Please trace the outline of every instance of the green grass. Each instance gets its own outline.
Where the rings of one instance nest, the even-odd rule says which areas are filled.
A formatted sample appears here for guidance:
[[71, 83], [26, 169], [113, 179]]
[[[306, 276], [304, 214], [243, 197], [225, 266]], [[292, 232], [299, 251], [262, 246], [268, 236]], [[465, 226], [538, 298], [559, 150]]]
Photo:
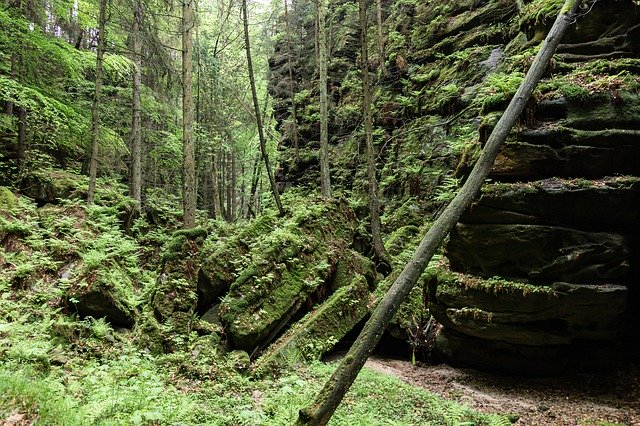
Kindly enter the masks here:
[[[105, 362], [96, 360], [85, 361], [73, 360], [63, 367], [52, 367], [44, 373], [32, 365], [12, 361], [0, 363], [0, 421], [15, 413], [26, 416], [37, 425], [138, 425], [142, 424], [271, 425], [290, 425], [295, 421], [299, 409], [308, 404], [336, 366], [318, 363], [272, 380], [253, 381], [236, 373], [230, 373], [205, 381], [195, 381], [179, 376], [171, 365], [162, 365], [151, 356], [133, 352]], [[501, 424], [505, 418], [474, 413], [464, 406], [444, 400], [424, 390], [415, 388], [397, 379], [364, 369], [329, 424], [334, 426], [407, 425], [486, 425]]]

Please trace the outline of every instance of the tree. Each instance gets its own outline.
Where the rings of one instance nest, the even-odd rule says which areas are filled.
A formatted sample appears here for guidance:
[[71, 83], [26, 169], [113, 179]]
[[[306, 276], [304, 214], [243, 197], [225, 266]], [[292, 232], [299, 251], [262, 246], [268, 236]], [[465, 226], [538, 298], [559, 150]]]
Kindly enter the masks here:
[[377, 38], [377, 42], [379, 61], [380, 68], [383, 75], [387, 75], [387, 70], [385, 62], [385, 48], [383, 27], [382, 14], [382, 0], [376, 0], [376, 6]]
[[132, 87], [132, 117], [131, 140], [131, 170], [130, 189], [131, 197], [138, 203], [138, 209], [141, 205], [142, 174], [141, 169], [142, 143], [141, 114], [141, 82], [142, 64], [141, 39], [142, 9], [141, 0], [135, 0], [133, 15], [132, 34], [132, 42], [134, 66], [133, 70]]
[[195, 227], [196, 211], [196, 188], [195, 155], [195, 147], [193, 135], [193, 120], [194, 116], [192, 82], [192, 56], [193, 52], [192, 33], [195, 25], [193, 0], [183, 0], [182, 7], [182, 77], [183, 93], [182, 98], [183, 122], [183, 225], [186, 229]]
[[245, 48], [247, 61], [248, 72], [254, 108], [255, 118], [257, 126], [261, 152], [265, 165], [274, 199], [280, 215], [284, 216], [285, 212], [281, 202], [274, 175], [270, 165], [260, 110], [257, 94], [251, 54], [248, 23], [247, 0], [242, 0], [243, 25], [244, 31]]
[[376, 259], [385, 269], [389, 269], [388, 256], [381, 236], [380, 209], [378, 195], [378, 186], [376, 174], [376, 163], [377, 153], [373, 143], [373, 127], [371, 107], [372, 99], [372, 87], [368, 64], [369, 60], [367, 42], [367, 11], [366, 0], [359, 0], [359, 13], [361, 56], [361, 65], [363, 92], [362, 104], [364, 116], [364, 127], [366, 143], [368, 180], [368, 192], [372, 240]]
[[291, 129], [294, 148], [294, 156], [296, 164], [300, 161], [299, 153], [299, 146], [297, 122], [297, 112], [295, 98], [295, 84], [293, 74], [292, 55], [292, 47], [290, 23], [287, 0], [284, 0], [284, 12], [287, 52], [287, 56], [289, 79], [289, 84], [291, 107], [291, 117], [292, 125]]
[[100, 122], [99, 114], [101, 98], [101, 91], [103, 72], [103, 62], [105, 47], [105, 29], [107, 0], [100, 0], [98, 25], [96, 70], [95, 75], [95, 85], [94, 98], [92, 108], [92, 139], [90, 159], [89, 184], [87, 202], [90, 206], [94, 202], [97, 172], [97, 162], [99, 146]]
[[537, 84], [540, 80], [560, 41], [567, 29], [574, 21], [580, 0], [566, 0], [554, 24], [539, 51], [522, 83], [495, 127], [470, 175], [460, 191], [424, 236], [412, 258], [405, 267], [374, 311], [357, 339], [337, 369], [325, 384], [312, 405], [301, 410], [296, 425], [324, 425], [328, 422], [369, 356], [372, 352], [390, 321], [415, 284], [440, 245], [462, 214], [471, 204], [479, 192], [492, 167], [501, 145], [527, 104]]
[[331, 194], [330, 171], [328, 149], [328, 118], [327, 95], [327, 67], [328, 63], [327, 42], [327, 32], [326, 23], [327, 5], [326, 0], [317, 0], [318, 47], [319, 92], [320, 116], [320, 158], [321, 180], [321, 193], [323, 197], [330, 198]]

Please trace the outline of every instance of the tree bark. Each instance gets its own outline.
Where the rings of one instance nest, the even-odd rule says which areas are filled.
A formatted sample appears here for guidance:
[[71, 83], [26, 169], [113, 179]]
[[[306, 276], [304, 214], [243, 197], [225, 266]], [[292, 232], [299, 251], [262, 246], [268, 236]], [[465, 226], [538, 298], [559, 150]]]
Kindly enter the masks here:
[[193, 117], [194, 113], [192, 83], [192, 57], [193, 51], [192, 34], [195, 24], [193, 2], [196, 0], [183, 0], [182, 33], [182, 61], [183, 93], [183, 213], [183, 225], [185, 229], [196, 227], [196, 188], [195, 155], [195, 147], [193, 135]]
[[269, 179], [271, 188], [278, 211], [282, 217], [285, 213], [279, 194], [273, 172], [270, 166], [266, 143], [257, 95], [252, 60], [250, 50], [250, 45], [248, 23], [247, 0], [242, 0], [242, 7], [244, 30], [245, 48], [247, 59], [248, 71], [254, 108], [256, 121], [260, 143], [261, 152], [265, 165]]
[[216, 150], [214, 149], [212, 154], [211, 161], [211, 176], [212, 194], [214, 210], [214, 217], [219, 220], [223, 220], [224, 218], [222, 211], [221, 203], [220, 186], [218, 178], [217, 158], [220, 154], [216, 155]]
[[287, 55], [289, 79], [290, 100], [291, 102], [292, 138], [294, 146], [294, 156], [295, 164], [298, 164], [300, 159], [299, 154], [299, 144], [297, 122], [297, 109], [295, 99], [295, 84], [293, 76], [291, 31], [290, 26], [287, 0], [284, 0], [284, 12], [285, 26], [287, 41]]
[[382, 75], [387, 75], [387, 70], [385, 62], [385, 49], [384, 36], [382, 16], [382, 0], [376, 0], [377, 41], [378, 52], [379, 60], [379, 64], [381, 71]]
[[18, 175], [21, 176], [24, 168], [26, 157], [26, 152], [27, 148], [26, 143], [26, 110], [20, 107], [18, 110], [18, 156], [17, 161]]
[[368, 54], [367, 25], [367, 11], [366, 0], [359, 0], [359, 13], [360, 33], [361, 55], [361, 65], [363, 92], [363, 97], [362, 104], [364, 116], [364, 128], [366, 141], [369, 203], [371, 232], [376, 262], [382, 266], [385, 270], [389, 270], [388, 254], [384, 246], [381, 235], [380, 210], [378, 195], [378, 188], [376, 164], [377, 153], [373, 143], [373, 126], [371, 106], [372, 100], [372, 87], [368, 64], [369, 58]]
[[419, 278], [439, 246], [463, 213], [470, 205], [479, 192], [492, 167], [500, 147], [525, 107], [535, 87], [540, 80], [562, 37], [568, 27], [573, 23], [580, 0], [566, 0], [555, 22], [522, 83], [494, 129], [469, 177], [460, 191], [441, 215], [431, 227], [420, 243], [413, 256], [374, 311], [358, 338], [334, 373], [317, 396], [313, 404], [300, 411], [297, 425], [324, 425], [328, 422], [362, 367], [380, 339], [386, 327]]
[[328, 126], [327, 85], [328, 81], [327, 74], [328, 57], [327, 48], [327, 34], [326, 23], [327, 5], [326, 0], [318, 0], [317, 12], [318, 16], [318, 57], [319, 83], [320, 125], [320, 151], [321, 187], [321, 196], [331, 199], [330, 169], [329, 165], [328, 144]]
[[141, 116], [141, 77], [142, 67], [141, 38], [142, 6], [139, 0], [136, 0], [134, 8], [134, 12], [132, 32], [133, 57], [134, 61], [132, 95], [132, 129], [131, 164], [131, 174], [130, 191], [132, 197], [137, 203], [139, 209], [141, 205], [142, 172], [141, 169], [142, 145]]
[[97, 174], [97, 162], [99, 146], [99, 135], [100, 129], [99, 112], [101, 100], [101, 90], [103, 70], [103, 60], [105, 48], [105, 34], [106, 12], [107, 0], [100, 0], [98, 28], [97, 53], [95, 80], [95, 87], [94, 98], [92, 108], [92, 139], [90, 159], [89, 180], [89, 185], [87, 199], [87, 203], [90, 205], [94, 203]]

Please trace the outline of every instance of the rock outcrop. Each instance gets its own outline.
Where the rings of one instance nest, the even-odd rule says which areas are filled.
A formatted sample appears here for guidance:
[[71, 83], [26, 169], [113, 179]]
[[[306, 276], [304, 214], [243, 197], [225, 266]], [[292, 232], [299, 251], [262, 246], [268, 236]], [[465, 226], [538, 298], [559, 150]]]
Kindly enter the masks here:
[[[599, 75], [583, 75], [577, 69], [597, 67], [598, 61], [622, 56], [639, 58], [640, 52], [629, 44], [630, 36], [640, 24], [640, 18], [626, 18], [616, 22], [603, 18], [610, 13], [620, 14], [632, 7], [630, 2], [607, 2], [596, 6], [560, 48], [555, 60], [563, 69], [560, 74], [551, 76], [542, 84], [540, 98], [500, 153], [481, 197], [463, 217], [451, 234], [445, 251], [450, 263], [443, 262], [431, 279], [438, 286], [430, 307], [433, 316], [445, 326], [437, 344], [441, 354], [477, 366], [524, 374], [555, 374], [561, 372], [574, 355], [573, 347], [577, 342], [611, 340], [635, 332], [630, 324], [637, 323], [640, 233], [636, 222], [640, 212], [640, 140], [638, 130], [640, 97], [637, 91], [638, 79], [616, 79], [626, 71], [601, 69]], [[606, 67], [626, 66], [626, 62], [612, 60]], [[564, 84], [574, 85], [557, 91], [546, 92], [549, 87], [558, 87]], [[607, 36], [618, 41], [607, 44]], [[579, 74], [587, 80], [577, 81]]]
[[[576, 342], [614, 339], [626, 333], [640, 305], [638, 282], [640, 175], [640, 42], [640, 6], [629, 0], [606, 0], [582, 11], [577, 24], [565, 37], [533, 99], [501, 151], [482, 196], [452, 233], [445, 252], [448, 259], [430, 279], [439, 289], [430, 299], [432, 313], [445, 327], [437, 348], [449, 357], [483, 367], [503, 366], [505, 370], [546, 374], [558, 372], [567, 363]], [[560, 2], [545, 0], [504, 1], [500, 0], [385, 1], [383, 18], [387, 29], [384, 58], [374, 54], [369, 62], [373, 71], [383, 60], [388, 73], [379, 72], [374, 110], [383, 210], [383, 227], [393, 253], [416, 237], [416, 231], [398, 240], [398, 229], [418, 229], [452, 197], [459, 181], [463, 181], [499, 116], [515, 92], [539, 43], [543, 40], [560, 7]], [[293, 72], [298, 114], [299, 156], [294, 154], [285, 43], [280, 43], [270, 64], [273, 75], [270, 89], [276, 100], [275, 109], [283, 134], [283, 159], [279, 177], [283, 185], [315, 186], [318, 179], [318, 121], [313, 69], [313, 22], [303, 0], [291, 14], [295, 42]], [[356, 192], [365, 185], [359, 127], [361, 94], [357, 57], [356, 14], [347, 13], [356, 3], [344, 0], [330, 5], [331, 21], [342, 23], [330, 39], [330, 83], [332, 183], [345, 190]], [[484, 282], [471, 292], [467, 285], [471, 279]], [[494, 288], [504, 282], [513, 292], [505, 293]]]

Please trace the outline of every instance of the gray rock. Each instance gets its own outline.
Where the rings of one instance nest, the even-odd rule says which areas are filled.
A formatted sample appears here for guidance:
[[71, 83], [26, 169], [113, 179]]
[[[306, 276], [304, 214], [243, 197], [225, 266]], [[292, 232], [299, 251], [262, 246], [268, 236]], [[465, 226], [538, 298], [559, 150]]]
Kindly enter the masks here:
[[458, 224], [452, 231], [446, 250], [446, 254], [450, 261], [453, 270], [473, 273], [485, 277], [497, 276], [522, 278], [538, 282], [563, 281], [573, 283], [589, 283], [594, 284], [623, 283], [629, 279], [629, 252], [627, 239], [619, 234], [599, 232], [586, 232], [568, 228], [540, 225], [506, 224]]

